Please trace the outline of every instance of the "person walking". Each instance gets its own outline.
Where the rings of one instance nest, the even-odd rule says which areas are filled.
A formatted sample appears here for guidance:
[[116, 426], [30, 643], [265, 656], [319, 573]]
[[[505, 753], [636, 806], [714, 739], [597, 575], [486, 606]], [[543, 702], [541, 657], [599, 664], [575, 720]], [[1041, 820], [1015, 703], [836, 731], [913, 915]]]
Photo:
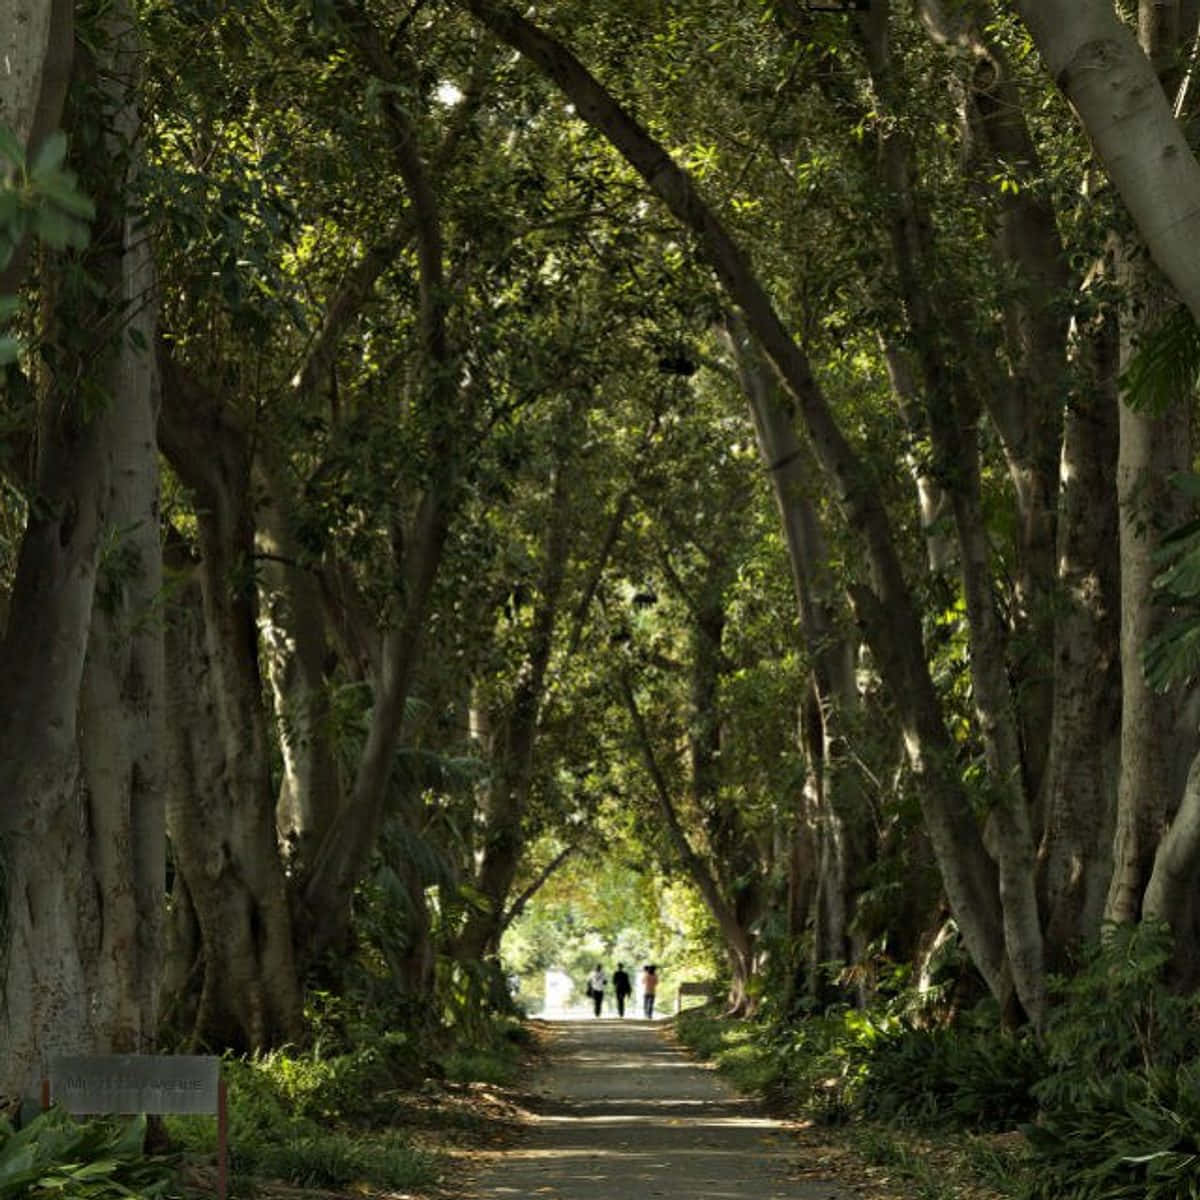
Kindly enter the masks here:
[[644, 1015], [646, 1019], [653, 1019], [655, 999], [658, 983], [657, 966], [648, 963], [644, 968], [641, 980]]
[[592, 999], [594, 1008], [594, 1015], [600, 1018], [605, 988], [608, 982], [607, 976], [601, 964], [597, 964], [588, 980], [588, 992]]
[[619, 1017], [624, 1017], [626, 1000], [633, 990], [632, 984], [629, 974], [625, 971], [623, 963], [619, 962], [612, 978], [615, 999]]

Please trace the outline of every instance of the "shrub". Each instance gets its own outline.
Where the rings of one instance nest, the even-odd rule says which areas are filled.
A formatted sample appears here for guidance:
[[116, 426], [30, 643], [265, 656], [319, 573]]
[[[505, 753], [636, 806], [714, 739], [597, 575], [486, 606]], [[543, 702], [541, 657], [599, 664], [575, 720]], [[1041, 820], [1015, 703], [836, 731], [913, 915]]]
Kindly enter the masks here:
[[1056, 981], [1056, 991], [1063, 1002], [1054, 1009], [1045, 1035], [1050, 1071], [1037, 1089], [1038, 1100], [1047, 1108], [1067, 1107], [1085, 1095], [1092, 1083], [1125, 1071], [1145, 1071], [1182, 1064], [1200, 1055], [1200, 1013], [1195, 996], [1173, 993], [1164, 975], [1172, 956], [1172, 938], [1167, 925], [1149, 920], [1138, 925], [1108, 925], [1101, 940], [1089, 949], [1082, 969], [1070, 979]]
[[1196, 1200], [1200, 1195], [1200, 1066], [1194, 1065], [1200, 1050], [1196, 997], [1174, 993], [1164, 977], [1172, 955], [1171, 934], [1163, 924], [1147, 921], [1138, 926], [1110, 926], [1075, 977], [1057, 985], [1065, 1002], [1055, 1010], [1045, 1038], [1051, 1071], [1034, 1089], [1041, 1106], [1037, 1121], [1024, 1127], [1034, 1167], [1024, 1194], [1034, 1200], [1133, 1200]]
[[1200, 1067], [1177, 1067], [1118, 1073], [1106, 1079], [1095, 1079], [1063, 1106], [1042, 1112], [1037, 1123], [1024, 1128], [1036, 1164], [1024, 1194], [1030, 1200], [1196, 1200], [1200, 1195]]
[[78, 1122], [56, 1107], [38, 1116], [18, 1131], [0, 1118], [0, 1200], [32, 1199], [68, 1196], [82, 1200], [114, 1200], [134, 1195], [150, 1199], [166, 1195], [176, 1182], [173, 1161], [143, 1153], [146, 1118]]
[[952, 1028], [922, 1029], [903, 1026], [859, 1050], [865, 1081], [860, 1093], [860, 1107], [864, 1114], [877, 1119], [925, 1125], [947, 1125], [978, 1130], [1004, 1130], [1032, 1117], [1036, 1107], [1032, 1089], [1046, 1072], [1043, 1055], [1032, 1038], [998, 1031], [957, 1030]]

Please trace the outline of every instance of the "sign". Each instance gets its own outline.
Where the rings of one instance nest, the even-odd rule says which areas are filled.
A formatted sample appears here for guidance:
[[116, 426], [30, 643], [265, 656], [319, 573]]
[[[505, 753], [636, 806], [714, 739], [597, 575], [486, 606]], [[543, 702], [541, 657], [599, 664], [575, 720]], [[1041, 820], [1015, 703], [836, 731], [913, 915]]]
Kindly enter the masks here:
[[174, 1114], [191, 1115], [217, 1115], [217, 1198], [226, 1200], [228, 1167], [228, 1123], [226, 1087], [220, 1078], [220, 1060], [214, 1056], [107, 1055], [103, 1056], [59, 1056], [51, 1059], [49, 1076], [42, 1081], [42, 1108], [49, 1108], [52, 1100], [74, 1115]]
[[212, 1056], [107, 1055], [103, 1056], [62, 1056], [51, 1059], [49, 1080], [51, 1098], [72, 1114], [215, 1114], [219, 1105], [219, 1058]]

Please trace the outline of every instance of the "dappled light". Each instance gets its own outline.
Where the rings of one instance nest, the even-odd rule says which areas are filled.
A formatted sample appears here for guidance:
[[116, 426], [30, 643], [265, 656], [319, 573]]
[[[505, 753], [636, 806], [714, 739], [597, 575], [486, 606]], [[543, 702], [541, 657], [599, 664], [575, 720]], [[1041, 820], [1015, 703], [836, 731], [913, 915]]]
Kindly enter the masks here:
[[[536, 1078], [529, 1132], [480, 1183], [476, 1196], [494, 1198], [545, 1193], [560, 1197], [593, 1196], [617, 1199], [640, 1194], [711, 1198], [759, 1196], [785, 1198], [814, 1196], [811, 1183], [790, 1177], [797, 1153], [782, 1124], [763, 1113], [758, 1102], [735, 1094], [718, 1076], [687, 1058], [664, 1034], [664, 1027], [645, 1022], [628, 1024], [579, 1021], [556, 1023], [550, 1034], [554, 1060]], [[833, 1184], [823, 1184], [825, 1198], [840, 1195]]]

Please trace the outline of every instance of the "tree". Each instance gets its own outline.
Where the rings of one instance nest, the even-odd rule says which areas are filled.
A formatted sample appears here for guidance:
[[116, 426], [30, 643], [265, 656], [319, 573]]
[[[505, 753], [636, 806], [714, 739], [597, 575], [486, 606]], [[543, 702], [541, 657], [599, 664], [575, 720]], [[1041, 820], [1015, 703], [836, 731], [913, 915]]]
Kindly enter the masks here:
[[[154, 270], [131, 197], [138, 168], [138, 35], [127, 7], [117, 4], [93, 21], [74, 64], [67, 124], [76, 141], [72, 161], [95, 204], [91, 244], [78, 219], [93, 210], [62, 166], [68, 140], [57, 132], [46, 137], [29, 162], [30, 175], [45, 193], [33, 225], [49, 248], [35, 281], [48, 318], [39, 331], [42, 372], [7, 369], [7, 400], [33, 398], [37, 410], [36, 454], [27, 476], [16, 475], [25, 495], [26, 519], [0, 656], [3, 667], [3, 765], [6, 807], [1, 827], [5, 921], [1, 1021], [6, 1051], [0, 1091], [11, 1097], [32, 1086], [53, 1052], [140, 1051], [155, 1044], [163, 879], [162, 738], [164, 691], [159, 627], [158, 488], [154, 430], [157, 389], [151, 352], [157, 302]], [[29, 109], [16, 102], [22, 137], [52, 125], [71, 30], [60, 7], [30, 46], [40, 57], [24, 80], [41, 76], [41, 99]], [[10, 270], [29, 263], [14, 254]]]

